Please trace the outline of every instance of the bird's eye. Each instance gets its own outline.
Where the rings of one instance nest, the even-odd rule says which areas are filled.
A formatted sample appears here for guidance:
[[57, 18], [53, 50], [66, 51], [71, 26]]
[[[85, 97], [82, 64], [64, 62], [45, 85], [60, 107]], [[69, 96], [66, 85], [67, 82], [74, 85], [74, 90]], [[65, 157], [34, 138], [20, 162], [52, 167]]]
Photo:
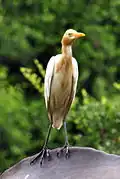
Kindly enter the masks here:
[[72, 36], [72, 33], [68, 33], [68, 36]]

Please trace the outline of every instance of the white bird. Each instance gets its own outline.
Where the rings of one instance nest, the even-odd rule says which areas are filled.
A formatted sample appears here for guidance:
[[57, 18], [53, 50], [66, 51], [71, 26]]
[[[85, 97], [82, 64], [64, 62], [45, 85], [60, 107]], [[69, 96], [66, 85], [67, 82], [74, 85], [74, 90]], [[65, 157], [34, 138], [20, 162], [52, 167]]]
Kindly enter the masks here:
[[[75, 97], [78, 78], [78, 65], [76, 59], [72, 57], [72, 45], [74, 40], [84, 36], [86, 35], [84, 33], [80, 33], [72, 29], [68, 29], [64, 34], [61, 41], [62, 45], [62, 53], [55, 56], [51, 57], [48, 63], [46, 71], [45, 80], [44, 90], [45, 102], [48, 113], [48, 117], [50, 121], [50, 126], [48, 132], [48, 134], [46, 138], [45, 143], [42, 150], [39, 154], [32, 162], [33, 164], [40, 156], [41, 158], [40, 164], [41, 163], [42, 164], [43, 159], [47, 154], [48, 158], [50, 155], [47, 148], [47, 145], [50, 133], [52, 127], [55, 128], [60, 129], [64, 121], [65, 137], [65, 145], [63, 149], [66, 149], [66, 156], [68, 156], [69, 152], [68, 148], [69, 144], [68, 141], [66, 125], [65, 118]], [[58, 154], [59, 156], [59, 151]]]

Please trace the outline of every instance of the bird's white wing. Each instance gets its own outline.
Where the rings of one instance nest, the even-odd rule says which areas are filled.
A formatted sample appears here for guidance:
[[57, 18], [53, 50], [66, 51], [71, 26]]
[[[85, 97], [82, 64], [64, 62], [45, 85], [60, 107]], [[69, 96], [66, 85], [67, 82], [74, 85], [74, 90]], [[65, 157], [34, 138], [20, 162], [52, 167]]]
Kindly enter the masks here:
[[65, 117], [67, 114], [73, 101], [75, 97], [77, 85], [78, 77], [78, 66], [77, 62], [75, 58], [72, 58], [72, 67], [73, 69], [72, 80], [71, 93], [68, 102], [67, 100], [67, 104], [64, 108], [64, 112], [65, 110], [64, 115], [64, 120], [65, 118]]
[[77, 85], [78, 79], [78, 66], [77, 62], [75, 58], [72, 58], [73, 72], [73, 100], [74, 100], [76, 92]]
[[53, 57], [55, 56], [51, 57], [48, 63], [46, 70], [45, 78], [44, 85], [44, 94], [45, 100], [46, 108], [48, 108], [48, 103], [50, 95], [51, 85], [52, 80], [54, 72], [55, 61], [55, 57]]

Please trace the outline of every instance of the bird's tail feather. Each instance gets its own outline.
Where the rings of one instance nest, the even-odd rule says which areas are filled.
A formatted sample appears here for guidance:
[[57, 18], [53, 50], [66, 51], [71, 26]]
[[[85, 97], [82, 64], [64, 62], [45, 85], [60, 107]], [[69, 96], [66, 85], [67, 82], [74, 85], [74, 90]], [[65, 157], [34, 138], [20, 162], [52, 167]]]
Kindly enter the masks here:
[[57, 128], [58, 130], [62, 127], [63, 123], [63, 115], [61, 115], [58, 113], [54, 113], [53, 116], [52, 122], [53, 122], [52, 126], [53, 128]]

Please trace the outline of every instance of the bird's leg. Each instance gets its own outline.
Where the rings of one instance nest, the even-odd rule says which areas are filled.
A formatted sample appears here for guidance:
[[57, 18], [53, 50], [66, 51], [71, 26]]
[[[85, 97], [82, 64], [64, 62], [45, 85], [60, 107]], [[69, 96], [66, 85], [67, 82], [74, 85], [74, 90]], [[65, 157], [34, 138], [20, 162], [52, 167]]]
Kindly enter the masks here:
[[43, 161], [43, 160], [46, 156], [48, 159], [49, 160], [50, 160], [50, 156], [51, 158], [49, 151], [47, 147], [47, 145], [49, 138], [52, 127], [52, 124], [50, 124], [46, 138], [44, 145], [42, 149], [38, 155], [30, 162], [30, 165], [35, 164], [40, 158], [40, 165], [42, 165]]
[[68, 137], [67, 131], [66, 122], [64, 120], [64, 126], [65, 138], [65, 146], [69, 146]]
[[60, 157], [61, 153], [63, 153], [65, 150], [65, 156], [67, 160], [70, 156], [69, 146], [68, 137], [67, 130], [66, 123], [64, 120], [64, 125], [65, 139], [65, 143], [63, 147], [62, 146], [62, 150], [61, 148], [57, 153], [57, 157]]

